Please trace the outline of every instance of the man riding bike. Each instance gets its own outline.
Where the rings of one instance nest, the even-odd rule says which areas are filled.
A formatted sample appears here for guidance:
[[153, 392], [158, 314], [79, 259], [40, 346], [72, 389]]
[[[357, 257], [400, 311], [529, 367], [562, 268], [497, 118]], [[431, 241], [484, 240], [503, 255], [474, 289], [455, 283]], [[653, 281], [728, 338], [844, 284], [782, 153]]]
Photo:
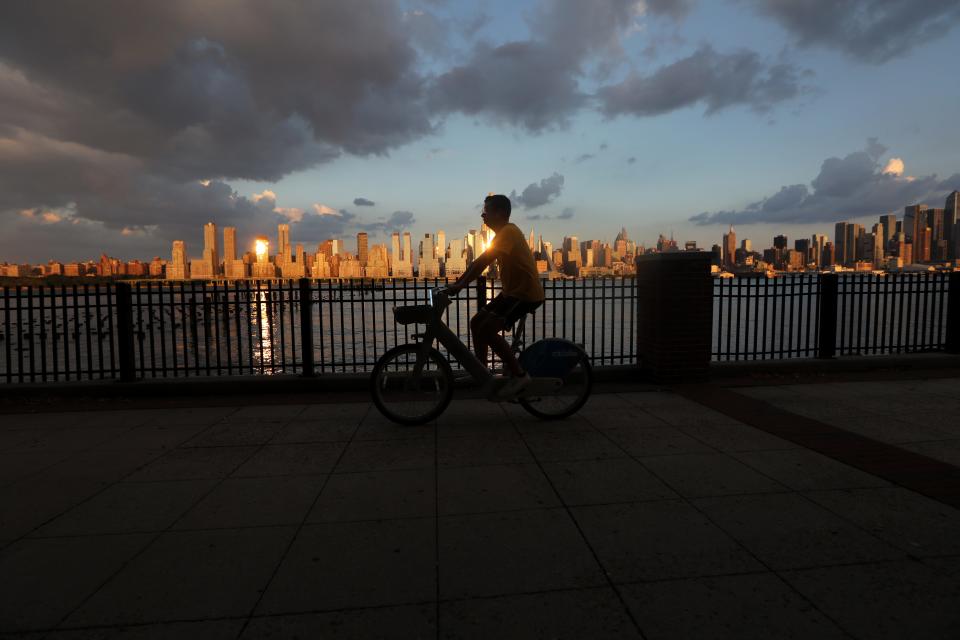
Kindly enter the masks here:
[[513, 378], [499, 389], [498, 397], [513, 398], [531, 383], [531, 378], [521, 366], [502, 332], [511, 328], [522, 316], [535, 310], [544, 302], [544, 291], [537, 272], [535, 260], [522, 231], [510, 221], [512, 205], [507, 196], [490, 194], [485, 199], [481, 217], [484, 223], [496, 233], [493, 243], [481, 255], [477, 256], [465, 273], [446, 289], [454, 295], [478, 278], [495, 259], [498, 263], [503, 290], [470, 320], [475, 352], [481, 362], [487, 363], [488, 347], [499, 357]]

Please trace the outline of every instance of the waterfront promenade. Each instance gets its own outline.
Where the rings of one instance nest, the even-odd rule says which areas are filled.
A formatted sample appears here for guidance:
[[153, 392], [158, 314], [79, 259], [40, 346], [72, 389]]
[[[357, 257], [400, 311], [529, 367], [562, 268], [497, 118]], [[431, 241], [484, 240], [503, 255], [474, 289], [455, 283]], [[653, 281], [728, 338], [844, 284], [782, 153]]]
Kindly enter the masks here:
[[0, 638], [260, 638], [264, 637], [529, 638], [955, 638], [960, 624], [960, 376], [937, 374], [844, 382], [734, 386], [721, 383], [660, 389], [603, 384], [579, 416], [563, 422], [537, 422], [515, 406], [458, 398], [436, 424], [406, 429], [385, 422], [359, 392], [330, 397], [243, 398], [235, 402], [197, 399], [146, 408], [147, 399], [78, 404], [74, 412], [3, 413], [0, 422]]

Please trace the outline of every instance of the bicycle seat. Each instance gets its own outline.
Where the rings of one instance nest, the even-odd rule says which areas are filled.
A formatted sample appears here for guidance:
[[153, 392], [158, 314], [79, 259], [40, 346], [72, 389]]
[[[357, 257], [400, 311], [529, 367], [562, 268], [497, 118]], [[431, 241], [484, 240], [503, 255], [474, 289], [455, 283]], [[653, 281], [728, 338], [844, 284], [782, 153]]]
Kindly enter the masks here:
[[402, 325], [417, 324], [426, 324], [430, 322], [434, 310], [432, 306], [428, 305], [408, 305], [410, 306], [394, 307], [395, 322]]

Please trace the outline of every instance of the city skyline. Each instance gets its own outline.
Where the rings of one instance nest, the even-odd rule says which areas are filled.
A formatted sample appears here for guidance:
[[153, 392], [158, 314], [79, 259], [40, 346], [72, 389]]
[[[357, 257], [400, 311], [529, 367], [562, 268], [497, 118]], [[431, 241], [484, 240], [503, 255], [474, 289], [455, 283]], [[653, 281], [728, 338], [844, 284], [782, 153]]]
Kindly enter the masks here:
[[[754, 237], [810, 235], [839, 219], [858, 221], [920, 202], [936, 207], [958, 184], [956, 112], [960, 111], [960, 88], [949, 81], [960, 44], [955, 36], [960, 10], [943, 2], [812, 3], [600, 0], [482, 0], [357, 0], [336, 11], [337, 3], [279, 0], [256, 8], [240, 3], [230, 11], [202, 10], [208, 0], [198, 0], [199, 11], [180, 11], [177, 3], [95, 5], [16, 3], [0, 26], [0, 222], [0, 260], [37, 261], [48, 255], [77, 260], [104, 251], [125, 258], [156, 255], [209, 219], [236, 228], [243, 243], [258, 230], [286, 222], [298, 238], [349, 237], [363, 230], [379, 243], [393, 230], [474, 227], [479, 202], [488, 190], [515, 195], [517, 223], [558, 239], [588, 227], [611, 238], [621, 226], [650, 242], [662, 232], [709, 247], [731, 222]], [[353, 47], [334, 47], [348, 33]]]

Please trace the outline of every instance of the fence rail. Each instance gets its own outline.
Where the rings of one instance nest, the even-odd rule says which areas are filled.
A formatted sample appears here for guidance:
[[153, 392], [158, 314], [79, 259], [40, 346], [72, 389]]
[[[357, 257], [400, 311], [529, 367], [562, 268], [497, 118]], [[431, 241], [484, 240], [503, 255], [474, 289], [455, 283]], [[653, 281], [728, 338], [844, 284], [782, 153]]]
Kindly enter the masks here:
[[[392, 307], [425, 302], [428, 290], [447, 282], [440, 279], [416, 280], [293, 280], [213, 282], [137, 282], [128, 284], [9, 288], [2, 289], [0, 380], [6, 383], [65, 381], [117, 378], [123, 380], [228, 375], [247, 375], [356, 373], [369, 371], [387, 349], [413, 340], [416, 327], [395, 324]], [[527, 344], [543, 337], [565, 337], [583, 345], [597, 366], [635, 363], [636, 287], [632, 278], [545, 281], [546, 303], [525, 321]], [[461, 294], [445, 312], [449, 327], [470, 346], [469, 318], [500, 291], [500, 283], [483, 278]]]
[[[392, 307], [424, 302], [428, 290], [445, 280], [291, 280], [212, 282], [136, 282], [132, 284], [0, 287], [0, 384], [101, 379], [127, 380], [229, 375], [366, 373], [387, 349], [412, 340], [417, 327], [394, 324]], [[942, 350], [960, 353], [960, 271], [948, 274], [797, 274], [774, 278], [714, 278], [713, 299], [712, 360], [724, 361], [890, 354]], [[638, 295], [634, 277], [545, 281], [546, 301], [525, 323], [527, 342], [556, 335], [582, 344], [596, 366], [636, 364]], [[447, 325], [470, 346], [469, 318], [500, 291], [500, 282], [482, 279], [461, 294], [446, 311]]]

